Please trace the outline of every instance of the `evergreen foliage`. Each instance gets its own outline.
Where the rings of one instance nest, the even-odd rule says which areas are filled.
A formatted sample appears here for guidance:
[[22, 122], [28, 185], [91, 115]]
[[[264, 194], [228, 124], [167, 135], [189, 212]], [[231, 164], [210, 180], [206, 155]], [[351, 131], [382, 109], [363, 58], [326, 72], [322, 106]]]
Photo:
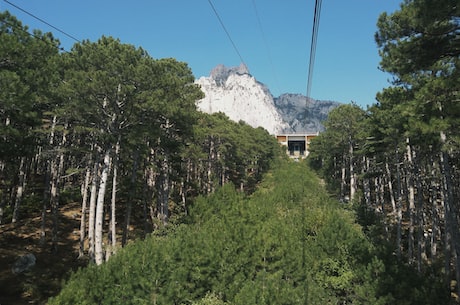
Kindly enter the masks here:
[[[460, 296], [459, 148], [460, 144], [459, 57], [460, 8], [457, 0], [405, 0], [398, 12], [380, 15], [376, 40], [382, 60], [380, 68], [394, 75], [392, 86], [377, 94], [378, 102], [365, 111], [353, 104], [342, 106], [333, 111], [325, 125], [328, 129], [311, 143], [311, 164], [320, 169], [328, 185], [342, 202], [352, 202], [345, 208], [327, 194], [316, 177], [302, 164], [280, 161], [270, 173], [271, 164], [283, 155], [275, 139], [261, 128], [254, 129], [243, 122], [233, 123], [223, 114], [201, 114], [197, 110], [194, 102], [202, 96], [187, 65], [172, 59], [153, 59], [145, 51], [110, 37], [77, 43], [70, 52], [60, 52], [59, 42], [49, 33], [32, 32], [7, 11], [0, 14], [0, 223], [13, 222], [32, 212], [42, 211], [41, 240], [47, 239], [46, 217], [52, 216], [52, 250], [57, 251], [60, 207], [71, 201], [81, 201], [80, 256], [87, 256], [96, 263], [73, 274], [60, 295], [50, 300], [50, 304], [439, 304], [452, 302]], [[128, 243], [133, 214], [146, 240]], [[115, 256], [119, 231], [123, 231], [122, 247]], [[362, 227], [355, 223], [355, 212]]]
[[[53, 247], [57, 250], [59, 207], [70, 201], [82, 201], [81, 240], [80, 256], [87, 256], [101, 264], [103, 250], [107, 251], [107, 258], [116, 251], [117, 233], [122, 230], [122, 247], [130, 240], [129, 231], [133, 215], [142, 220], [143, 234], [159, 229], [187, 214], [187, 204], [197, 195], [211, 193], [216, 187], [232, 182], [243, 192], [251, 192], [269, 167], [271, 160], [281, 154], [276, 139], [261, 128], [253, 128], [243, 122], [235, 123], [222, 114], [210, 115], [198, 112], [195, 102], [203, 96], [188, 65], [171, 58], [153, 59], [145, 50], [123, 43], [116, 38], [103, 36], [96, 43], [87, 40], [75, 44], [70, 52], [60, 52], [59, 43], [50, 34], [32, 33], [6, 11], [0, 15], [0, 164], [0, 222], [13, 222], [32, 211], [42, 211], [42, 238], [45, 242], [47, 209], [51, 208], [53, 220]], [[74, 189], [82, 189], [81, 193], [71, 197], [61, 196]], [[103, 215], [110, 204], [110, 220], [106, 222]], [[103, 229], [110, 223], [109, 233], [104, 236]], [[110, 239], [106, 250], [102, 249], [102, 243]], [[95, 246], [99, 247], [95, 258]]]
[[[382, 13], [377, 21], [378, 30], [375, 36], [381, 58], [380, 68], [394, 76], [390, 86], [377, 94], [377, 103], [364, 110], [357, 110], [359, 122], [350, 134], [354, 144], [346, 147], [337, 135], [343, 135], [347, 130], [343, 128], [354, 116], [345, 114], [344, 110], [354, 105], [344, 105], [331, 115], [325, 124], [327, 130], [311, 142], [311, 164], [321, 171], [331, 188], [342, 198], [350, 198], [367, 233], [376, 243], [389, 245], [390, 253], [381, 248], [387, 275], [406, 283], [414, 273], [431, 281], [411, 279], [418, 287], [401, 285], [402, 289], [391, 287], [392, 283], [383, 285], [399, 302], [404, 290], [413, 296], [412, 302], [430, 303], [428, 295], [440, 297], [444, 303], [460, 301], [460, 267], [459, 176], [459, 121], [460, 8], [457, 0], [405, 0], [393, 14]], [[394, 254], [398, 264], [393, 264], [390, 258]], [[352, 197], [352, 190], [358, 190], [358, 196]]]
[[335, 304], [351, 303], [356, 304], [390, 304], [392, 299], [390, 295], [378, 292], [380, 277], [384, 277], [385, 268], [382, 263], [374, 254], [374, 249], [355, 222], [352, 213], [341, 208], [336, 201], [329, 197], [314, 174], [304, 164], [282, 161], [273, 171], [268, 174], [255, 192], [249, 196], [239, 193], [229, 184], [207, 197], [198, 197], [191, 208], [188, 223], [173, 227], [167, 236], [152, 236], [144, 241], [131, 244], [102, 266], [92, 265], [73, 274], [59, 296], [50, 300], [50, 304], [213, 304]]

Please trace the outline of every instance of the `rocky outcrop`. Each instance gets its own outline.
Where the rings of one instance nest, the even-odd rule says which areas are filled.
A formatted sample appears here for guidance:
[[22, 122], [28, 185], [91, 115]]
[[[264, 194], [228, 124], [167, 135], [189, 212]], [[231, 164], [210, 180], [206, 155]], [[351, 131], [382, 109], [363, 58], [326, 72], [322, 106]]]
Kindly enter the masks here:
[[324, 130], [322, 123], [327, 117], [329, 111], [338, 106], [339, 102], [325, 101], [319, 101], [312, 99], [308, 99], [304, 96], [299, 94], [284, 94], [279, 97], [274, 98], [267, 87], [263, 83], [259, 82], [250, 74], [245, 65], [237, 67], [226, 67], [220, 64], [212, 70], [209, 77], [202, 77], [196, 80], [205, 94], [205, 97], [197, 102], [198, 108], [202, 111], [208, 113], [223, 112], [231, 119], [237, 122], [241, 120], [254, 127], [263, 127], [271, 134], [316, 132]]

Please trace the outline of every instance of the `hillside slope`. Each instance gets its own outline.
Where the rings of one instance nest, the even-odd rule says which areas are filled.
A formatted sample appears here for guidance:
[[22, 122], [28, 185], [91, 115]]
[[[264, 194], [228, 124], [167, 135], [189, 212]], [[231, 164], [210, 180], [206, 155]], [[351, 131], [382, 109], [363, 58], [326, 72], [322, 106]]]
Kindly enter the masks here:
[[299, 304], [308, 301], [312, 304], [343, 304], [353, 300], [353, 304], [377, 304], [384, 300], [377, 295], [375, 277], [382, 272], [381, 264], [371, 255], [372, 248], [350, 213], [343, 210], [335, 201], [330, 198], [318, 179], [304, 164], [285, 161], [267, 176], [257, 191], [247, 198], [228, 184], [207, 198], [198, 198], [190, 212], [189, 223], [171, 229], [167, 235], [153, 236], [145, 241], [135, 243], [121, 251], [107, 263], [100, 266], [91, 266], [75, 274], [58, 297], [51, 300], [49, 304], [202, 304], [210, 299], [216, 304]]

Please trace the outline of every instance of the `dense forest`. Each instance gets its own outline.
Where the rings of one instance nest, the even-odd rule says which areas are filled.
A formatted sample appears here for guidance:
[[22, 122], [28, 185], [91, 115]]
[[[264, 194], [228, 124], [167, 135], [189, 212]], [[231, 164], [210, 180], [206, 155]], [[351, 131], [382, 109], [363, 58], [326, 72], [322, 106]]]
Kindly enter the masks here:
[[378, 103], [364, 110], [352, 103], [333, 110], [325, 123], [326, 131], [311, 142], [308, 164], [324, 178], [328, 190], [304, 162], [289, 162], [273, 136], [260, 127], [255, 129], [242, 122], [232, 122], [223, 114], [205, 114], [197, 111], [195, 103], [203, 95], [187, 65], [172, 58], [154, 59], [144, 50], [108, 37], [76, 43], [70, 51], [63, 50], [52, 34], [29, 29], [7, 12], [0, 13], [0, 224], [17, 224], [31, 215], [40, 215], [40, 245], [55, 255], [61, 250], [62, 209], [71, 204], [79, 204], [79, 246], [75, 256], [89, 262], [88, 266], [72, 274], [59, 295], [49, 300], [52, 304], [448, 304], [460, 296], [459, 144], [460, 106], [460, 8], [457, 0], [405, 0], [398, 11], [380, 16], [375, 38], [381, 58], [381, 69], [394, 75], [390, 86], [377, 94]]
[[[42, 210], [42, 239], [51, 238], [53, 251], [58, 251], [59, 207], [69, 199], [81, 198], [82, 207], [80, 256], [87, 255], [99, 265], [117, 250], [119, 241], [123, 247], [128, 240], [132, 214], [142, 215], [144, 232], [148, 233], [176, 220], [187, 213], [189, 198], [212, 192], [218, 186], [231, 182], [243, 191], [250, 191], [268, 168], [270, 160], [279, 152], [275, 139], [261, 128], [255, 129], [242, 122], [234, 123], [222, 114], [208, 115], [197, 111], [195, 101], [203, 96], [198, 86], [193, 85], [194, 77], [186, 64], [172, 59], [153, 59], [144, 51], [110, 37], [103, 37], [97, 42], [86, 41], [75, 45], [70, 52], [60, 52], [59, 43], [50, 35], [35, 31], [33, 35], [15, 18], [6, 12], [1, 15], [1, 43], [0, 98], [1, 102], [0, 173], [1, 188], [0, 223], [16, 222], [33, 210]], [[45, 228], [45, 217], [53, 217], [53, 228]]]
[[59, 296], [50, 300], [49, 304], [210, 304], [318, 304], [448, 304], [448, 297], [433, 279], [421, 277], [412, 269], [394, 260], [390, 249], [381, 244], [375, 247], [356, 222], [353, 210], [345, 208], [325, 190], [317, 176], [303, 163], [280, 160], [266, 176], [255, 192], [248, 196], [236, 190], [229, 184], [207, 197], [199, 197], [192, 206], [186, 221], [170, 230], [167, 235], [152, 235], [143, 242], [133, 243], [121, 250], [106, 263], [100, 266], [92, 265], [73, 274]]
[[[378, 232], [383, 241], [391, 244], [396, 258], [415, 268], [420, 275], [442, 279], [447, 290], [453, 287], [453, 295], [460, 296], [460, 220], [459, 216], [460, 184], [460, 128], [460, 6], [458, 0], [444, 0], [438, 1], [419, 0], [403, 2], [400, 10], [390, 15], [382, 13], [378, 21], [378, 31], [375, 36], [381, 58], [380, 68], [394, 76], [390, 86], [377, 94], [378, 103], [364, 110], [354, 104], [344, 105], [332, 111], [326, 123], [326, 130], [311, 145], [312, 156], [311, 164], [321, 169], [323, 176], [343, 201], [349, 201], [359, 205], [364, 218], [368, 213], [377, 218], [382, 226]], [[368, 219], [369, 230], [373, 230], [375, 219]]]

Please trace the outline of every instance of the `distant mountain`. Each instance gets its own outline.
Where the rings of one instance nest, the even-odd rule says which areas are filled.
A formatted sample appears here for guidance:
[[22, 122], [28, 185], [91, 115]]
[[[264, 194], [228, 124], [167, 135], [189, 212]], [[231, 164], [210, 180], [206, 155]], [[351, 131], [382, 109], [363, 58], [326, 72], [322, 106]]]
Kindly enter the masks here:
[[282, 117], [284, 122], [288, 123], [292, 132], [297, 133], [307, 132], [308, 133], [323, 131], [324, 129], [322, 122], [327, 119], [328, 114], [331, 110], [340, 105], [340, 103], [332, 101], [321, 101], [309, 98], [308, 101], [306, 96], [299, 94], [291, 94], [287, 93], [273, 99], [275, 106]]
[[201, 77], [194, 82], [200, 85], [205, 95], [203, 99], [198, 101], [197, 105], [200, 110], [207, 113], [223, 112], [231, 119], [238, 122], [242, 120], [254, 127], [264, 127], [270, 134], [290, 133], [313, 132], [321, 131], [325, 128], [321, 123], [326, 118], [329, 111], [338, 106], [338, 102], [324, 101], [318, 101], [311, 99], [306, 103], [306, 97], [299, 94], [284, 94], [277, 98], [274, 98], [267, 87], [250, 75], [245, 65], [237, 67], [226, 67], [220, 64], [212, 70], [209, 77]]

